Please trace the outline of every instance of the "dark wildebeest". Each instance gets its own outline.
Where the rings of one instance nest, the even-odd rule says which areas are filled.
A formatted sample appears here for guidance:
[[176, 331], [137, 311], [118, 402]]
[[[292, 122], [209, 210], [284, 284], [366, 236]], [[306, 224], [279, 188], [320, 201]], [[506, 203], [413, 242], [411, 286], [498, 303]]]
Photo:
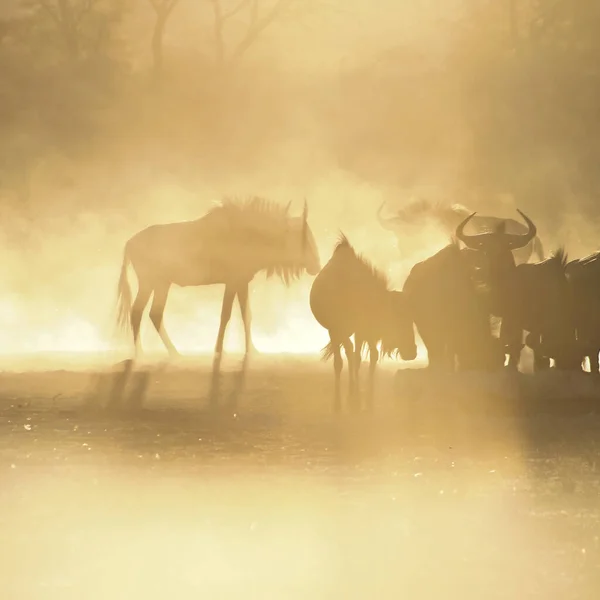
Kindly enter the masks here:
[[575, 331], [572, 315], [571, 291], [566, 275], [566, 253], [561, 248], [548, 259], [538, 263], [516, 265], [512, 251], [523, 247], [536, 237], [536, 226], [526, 215], [518, 211], [529, 226], [527, 233], [522, 235], [506, 233], [501, 225], [493, 232], [466, 236], [463, 230], [475, 214], [470, 215], [457, 228], [455, 236], [471, 249], [481, 251], [485, 259], [485, 277], [490, 289], [490, 309], [493, 315], [502, 318], [500, 339], [509, 356], [507, 367], [517, 370], [523, 343], [523, 331], [529, 331], [528, 339], [540, 342], [532, 344], [536, 358], [536, 369], [547, 366], [549, 357], [553, 357], [558, 368], [572, 368], [576, 354]]
[[[335, 386], [334, 407], [335, 412], [341, 411], [341, 397], [340, 382], [342, 367], [341, 347], [344, 347], [348, 362], [349, 376], [349, 400], [352, 408], [359, 409], [359, 372], [363, 348], [368, 345], [370, 359], [369, 382], [367, 401], [368, 407], [372, 409], [375, 371], [379, 356], [377, 346], [380, 341], [382, 352], [387, 355], [398, 353], [403, 360], [412, 360], [417, 356], [413, 324], [404, 295], [400, 292], [391, 290], [387, 277], [356, 253], [346, 237], [342, 234], [330, 259], [313, 281], [310, 296], [310, 306], [315, 319], [329, 332], [330, 342], [324, 349], [324, 359], [334, 357]], [[350, 339], [354, 333], [355, 345]]]
[[[446, 205], [421, 199], [413, 201], [403, 208], [397, 211], [393, 217], [383, 218], [382, 213], [385, 203], [380, 206], [377, 216], [382, 227], [395, 232], [399, 236], [405, 236], [405, 225], [423, 225], [427, 219], [431, 219], [439, 224], [449, 235], [453, 235], [456, 228], [472, 212], [460, 204]], [[527, 234], [527, 226], [513, 219], [504, 219], [493, 216], [476, 215], [471, 221], [477, 233], [494, 232], [500, 227], [505, 227], [505, 231], [509, 234]], [[514, 250], [515, 264], [528, 263], [534, 249], [539, 261], [544, 260], [544, 252], [542, 244], [537, 234], [526, 246]]]
[[460, 249], [457, 242], [453, 242], [431, 257], [415, 265], [411, 270], [404, 284], [403, 291], [409, 301], [417, 329], [427, 349], [429, 368], [454, 371], [457, 366], [461, 370], [480, 370], [485, 371], [501, 369], [504, 364], [504, 354], [497, 338], [493, 337], [491, 330], [490, 315], [484, 295], [485, 291], [478, 288], [474, 278], [473, 251], [469, 249]]
[[583, 258], [570, 261], [566, 267], [567, 276], [573, 291], [574, 315], [578, 344], [581, 354], [589, 359], [591, 373], [598, 374], [599, 370], [600, 336], [600, 250]]
[[[253, 347], [251, 336], [251, 319], [248, 298], [249, 283], [257, 273], [264, 271], [268, 276], [277, 275], [287, 284], [306, 270], [311, 275], [316, 275], [320, 269], [319, 255], [313, 235], [308, 225], [306, 201], [302, 218], [289, 215], [289, 205], [285, 207], [258, 197], [243, 201], [226, 199], [198, 220], [150, 226], [135, 235], [126, 243], [118, 288], [120, 305], [119, 322], [123, 327], [131, 326], [137, 355], [139, 348], [139, 333], [142, 314], [152, 294], [154, 294], [149, 316], [170, 354], [178, 354], [164, 327], [163, 314], [171, 285], [194, 286], [225, 284], [220, 323], [215, 350], [215, 359], [220, 361], [226, 327], [230, 319], [234, 298], [238, 299], [244, 326], [246, 355]], [[138, 280], [138, 293], [133, 303], [126, 272], [130, 263], [134, 267]]]

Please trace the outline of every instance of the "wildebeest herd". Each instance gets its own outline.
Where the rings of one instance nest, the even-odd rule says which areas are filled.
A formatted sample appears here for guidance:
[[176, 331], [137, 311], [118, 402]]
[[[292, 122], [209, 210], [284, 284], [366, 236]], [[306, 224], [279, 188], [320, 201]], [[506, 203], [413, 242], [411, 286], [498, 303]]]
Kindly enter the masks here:
[[[196, 221], [151, 226], [132, 237], [126, 244], [119, 284], [120, 325], [130, 325], [138, 353], [141, 316], [153, 293], [150, 318], [170, 354], [177, 353], [163, 325], [163, 314], [170, 285], [195, 286], [222, 283], [225, 289], [212, 374], [219, 373], [225, 331], [237, 296], [245, 331], [246, 357], [253, 349], [247, 285], [258, 272], [279, 276], [287, 285], [305, 271], [315, 276], [310, 293], [310, 308], [316, 320], [328, 331], [330, 339], [323, 357], [333, 357], [335, 377], [334, 410], [341, 409], [342, 348], [348, 361], [349, 405], [359, 407], [359, 372], [363, 351], [368, 348], [370, 359], [367, 405], [372, 407], [375, 369], [381, 353], [410, 361], [416, 358], [415, 325], [427, 351], [429, 368], [440, 372], [517, 370], [524, 344], [533, 350], [535, 372], [549, 368], [552, 360], [556, 369], [582, 370], [585, 357], [589, 357], [591, 371], [597, 374], [600, 338], [600, 252], [569, 262], [563, 247], [545, 259], [534, 221], [518, 210], [525, 223], [476, 215], [461, 207], [444, 208], [420, 201], [386, 220], [377, 212], [381, 225], [393, 229], [430, 211], [454, 236], [446, 247], [412, 268], [401, 290], [392, 290], [387, 276], [356, 252], [342, 233], [330, 259], [322, 269], [305, 202], [303, 217], [291, 217], [290, 209], [257, 197], [245, 201], [225, 200]], [[132, 264], [138, 279], [138, 293], [133, 303], [127, 280], [127, 265]], [[493, 316], [501, 321], [498, 337], [493, 333]], [[540, 261], [528, 263], [534, 249]]]

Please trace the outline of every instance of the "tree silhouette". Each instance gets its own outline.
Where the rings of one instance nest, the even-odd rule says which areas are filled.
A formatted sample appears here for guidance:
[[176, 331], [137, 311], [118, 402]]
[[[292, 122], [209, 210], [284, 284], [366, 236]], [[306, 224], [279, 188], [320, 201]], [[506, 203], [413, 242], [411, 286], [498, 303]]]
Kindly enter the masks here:
[[156, 14], [156, 18], [153, 29], [151, 45], [153, 60], [153, 69], [155, 77], [160, 77], [163, 72], [164, 55], [163, 52], [163, 42], [167, 23], [175, 8], [178, 4], [180, 0], [149, 0]]
[[[218, 66], [232, 65], [238, 62], [267, 28], [296, 4], [297, 0], [276, 0], [266, 7], [262, 6], [259, 0], [238, 0], [237, 3], [227, 9], [223, 0], [208, 0], [212, 7], [214, 22], [215, 59]], [[228, 22], [237, 15], [243, 15], [246, 27], [241, 39], [228, 50], [225, 35], [225, 29]]]

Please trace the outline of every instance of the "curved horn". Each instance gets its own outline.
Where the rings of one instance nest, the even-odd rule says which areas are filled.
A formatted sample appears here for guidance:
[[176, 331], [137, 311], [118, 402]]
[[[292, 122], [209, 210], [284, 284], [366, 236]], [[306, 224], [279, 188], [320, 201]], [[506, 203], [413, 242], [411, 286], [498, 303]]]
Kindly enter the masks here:
[[382, 212], [385, 205], [387, 204], [385, 200], [380, 206], [377, 212], [377, 218], [381, 226], [386, 229], [390, 230], [394, 230], [395, 228], [393, 224], [397, 219], [393, 217], [386, 219], [382, 216]]
[[526, 223], [529, 229], [528, 234], [518, 235], [513, 234], [509, 236], [509, 245], [512, 251], [513, 250], [525, 247], [528, 244], [536, 237], [537, 233], [537, 229], [535, 225], [521, 210], [517, 209], [517, 211], [521, 216]]
[[463, 242], [466, 246], [472, 249], [479, 249], [480, 247], [479, 235], [473, 235], [469, 236], [464, 234], [464, 229], [467, 224], [476, 214], [476, 212], [473, 212], [458, 225], [456, 229], [455, 234], [456, 238]]
[[307, 220], [308, 214], [308, 207], [306, 197], [304, 203], [303, 215], [302, 234], [302, 251], [305, 255], [307, 245], [308, 237], [308, 224]]

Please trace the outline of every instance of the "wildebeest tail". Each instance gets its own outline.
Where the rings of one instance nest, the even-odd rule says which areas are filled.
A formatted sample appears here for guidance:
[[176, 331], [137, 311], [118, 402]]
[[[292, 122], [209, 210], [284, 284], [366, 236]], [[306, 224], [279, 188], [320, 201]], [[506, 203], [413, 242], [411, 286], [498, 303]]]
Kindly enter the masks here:
[[118, 295], [117, 299], [118, 307], [117, 322], [119, 327], [123, 330], [128, 330], [131, 325], [130, 317], [132, 304], [132, 294], [128, 279], [127, 272], [130, 260], [126, 246], [124, 251], [122, 265], [118, 285]]
[[535, 236], [533, 244], [534, 244], [534, 250], [538, 257], [539, 261], [541, 261], [545, 260], [545, 255], [543, 246], [541, 241], [539, 237]]
[[[335, 347], [332, 341], [331, 341], [322, 349], [321, 353], [321, 357], [323, 361], [326, 361], [333, 357], [335, 349]], [[339, 344], [339, 348], [341, 348], [343, 344]]]

